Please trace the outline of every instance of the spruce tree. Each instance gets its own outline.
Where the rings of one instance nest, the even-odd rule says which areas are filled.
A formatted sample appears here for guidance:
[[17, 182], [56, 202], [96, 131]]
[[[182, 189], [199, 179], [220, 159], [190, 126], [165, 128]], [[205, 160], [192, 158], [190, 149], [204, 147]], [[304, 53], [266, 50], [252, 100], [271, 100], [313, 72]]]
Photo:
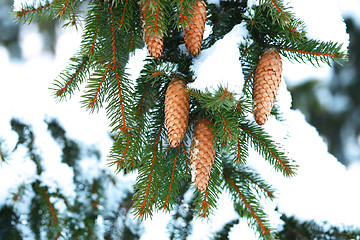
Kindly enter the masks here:
[[[341, 44], [310, 39], [306, 36], [305, 25], [279, 0], [260, 0], [253, 5], [244, 0], [221, 1], [219, 6], [200, 0], [94, 0], [90, 1], [56, 0], [43, 3], [24, 5], [21, 10], [15, 12], [18, 22], [27, 23], [55, 18], [64, 22], [64, 26], [77, 26], [82, 22], [84, 27], [81, 46], [71, 59], [69, 65], [54, 82], [53, 89], [54, 95], [60, 102], [72, 96], [82, 83], [86, 85], [83, 96], [83, 106], [93, 112], [105, 107], [115, 139], [110, 155], [110, 163], [116, 166], [118, 171], [138, 173], [132, 207], [135, 216], [141, 219], [149, 217], [157, 210], [169, 211], [176, 207], [182, 183], [194, 180], [205, 184], [190, 187], [194, 193], [194, 213], [201, 217], [209, 217], [216, 204], [220, 192], [226, 190], [232, 195], [235, 210], [266, 240], [275, 236], [260, 203], [260, 197], [274, 199], [274, 190], [256, 171], [245, 166], [250, 148], [254, 149], [277, 171], [288, 177], [295, 176], [297, 166], [287, 155], [285, 151], [262, 127], [270, 114], [278, 116], [279, 112], [274, 104], [282, 68], [281, 57], [318, 65], [346, 59], [347, 55], [342, 50]], [[188, 87], [184, 91], [188, 96], [180, 99], [189, 99], [188, 124], [179, 124], [185, 134], [175, 147], [167, 140], [169, 125], [176, 124], [176, 118], [168, 116], [167, 104], [175, 101], [166, 101], [166, 92], [173, 80], [178, 79], [185, 85], [196, 80], [191, 68], [193, 59], [200, 53], [200, 45], [204, 49], [212, 46], [237, 24], [248, 32], [239, 46], [240, 58], [244, 79], [237, 79], [244, 82], [241, 97], [236, 96], [233, 89], [220, 86], [212, 92]], [[126, 73], [129, 56], [146, 45], [149, 55], [138, 79], [132, 81]], [[203, 124], [210, 133], [205, 136], [192, 133], [198, 124]], [[210, 35], [203, 40], [205, 22], [213, 29]], [[255, 118], [263, 119], [257, 123], [249, 116], [254, 112]], [[86, 8], [86, 15], [83, 20], [80, 12]], [[174, 119], [171, 124], [165, 119]], [[182, 50], [183, 43], [188, 51]]]

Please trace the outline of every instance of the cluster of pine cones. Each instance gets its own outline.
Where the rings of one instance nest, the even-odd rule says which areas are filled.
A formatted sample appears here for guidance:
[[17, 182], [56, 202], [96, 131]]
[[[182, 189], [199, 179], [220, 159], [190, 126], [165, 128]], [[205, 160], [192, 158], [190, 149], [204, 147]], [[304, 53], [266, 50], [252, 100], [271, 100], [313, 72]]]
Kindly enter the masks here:
[[[280, 55], [275, 48], [268, 48], [262, 55], [255, 70], [253, 86], [253, 97], [254, 107], [253, 112], [255, 120], [259, 125], [265, 124], [272, 110], [281, 79], [282, 71], [282, 64]], [[193, 137], [190, 149], [190, 159], [192, 180], [200, 191], [206, 190], [209, 181], [211, 169], [215, 159], [214, 136], [214, 124], [208, 119], [204, 118], [197, 121], [194, 127]], [[178, 147], [181, 143], [186, 133], [189, 122], [190, 99], [185, 83], [180, 79], [176, 78], [169, 83], [165, 96], [165, 121], [167, 132], [167, 136], [170, 147]], [[195, 56], [199, 54], [206, 20], [206, 7], [205, 2], [201, 0], [197, 0], [193, 9], [193, 18], [188, 21], [187, 26], [184, 30], [184, 36], [185, 44], [189, 52]], [[159, 58], [163, 50], [163, 41], [162, 34], [153, 37], [148, 34], [148, 26], [144, 18], [144, 33], [146, 43], [150, 54], [155, 58]], [[144, 5], [141, 9], [144, 17]]]
[[[255, 71], [253, 87], [254, 115], [255, 121], [260, 125], [265, 124], [272, 110], [281, 79], [282, 69], [282, 64], [280, 54], [272, 48], [265, 51], [261, 57]], [[194, 128], [193, 136], [190, 151], [190, 159], [192, 180], [200, 191], [206, 190], [209, 181], [211, 169], [215, 159], [214, 138], [214, 127], [212, 122], [205, 118], [197, 121]], [[184, 82], [179, 79], [174, 79], [169, 84], [165, 96], [165, 121], [167, 132], [167, 136], [170, 147], [176, 147], [180, 145], [185, 135], [188, 126], [189, 110], [189, 96]]]
[[[201, 0], [197, 0], [194, 5], [192, 11], [190, 11], [192, 17], [187, 19], [187, 18], [184, 19], [185, 23], [184, 32], [184, 39], [185, 45], [191, 55], [195, 56], [199, 55], [205, 27], [206, 17], [206, 5], [205, 1]], [[159, 32], [155, 35], [150, 33], [149, 28], [150, 23], [146, 17], [145, 13], [147, 9], [148, 5], [143, 3], [141, 6], [141, 12], [143, 24], [144, 34], [144, 38], [149, 52], [155, 59], [159, 58], [162, 54], [163, 50], [163, 32]], [[160, 12], [160, 17], [162, 17]]]

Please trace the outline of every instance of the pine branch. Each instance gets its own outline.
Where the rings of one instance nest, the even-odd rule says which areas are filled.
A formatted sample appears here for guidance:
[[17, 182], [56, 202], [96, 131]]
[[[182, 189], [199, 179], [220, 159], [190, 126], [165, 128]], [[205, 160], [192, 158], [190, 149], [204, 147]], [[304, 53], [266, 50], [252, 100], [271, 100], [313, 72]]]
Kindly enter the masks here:
[[163, 0], [139, 0], [142, 11], [142, 18], [144, 22], [144, 29], [151, 38], [153, 37], [157, 37], [161, 38], [165, 35], [167, 31], [165, 19], [167, 19], [167, 12], [165, 11], [164, 4]]
[[11, 200], [12, 200], [14, 204], [21, 202], [22, 202], [22, 198], [26, 195], [27, 188], [26, 184], [20, 184], [22, 185], [18, 186], [17, 191], [10, 194], [12, 195]]
[[102, 107], [106, 94], [108, 90], [107, 87], [109, 84], [110, 78], [108, 74], [109, 70], [111, 67], [111, 63], [108, 63], [106, 67], [107, 68], [100, 68], [94, 71], [91, 76], [86, 87], [87, 89], [86, 93], [82, 96], [84, 99], [82, 102], [84, 106], [90, 109], [93, 111]]
[[241, 63], [245, 81], [244, 84], [242, 92], [248, 97], [246, 98], [252, 98], [252, 87], [253, 79], [256, 67], [259, 61], [259, 57], [261, 54], [261, 49], [262, 49], [258, 43], [248, 38], [247, 38], [245, 42], [240, 44], [239, 47], [240, 55], [239, 59]]
[[270, 226], [268, 225], [268, 221], [266, 220], [266, 216], [262, 209], [259, 207], [259, 203], [255, 196], [252, 193], [250, 188], [237, 179], [232, 177], [231, 170], [227, 169], [224, 169], [223, 176], [226, 182], [225, 186], [230, 192], [234, 201], [235, 208], [241, 217], [245, 217], [249, 219], [252, 227], [255, 227], [260, 234], [261, 238], [266, 239], [271, 239], [273, 238]]
[[180, 187], [182, 183], [190, 179], [189, 173], [184, 175], [185, 163], [186, 153], [183, 145], [176, 148], [168, 148], [165, 153], [165, 155], [162, 160], [163, 164], [162, 183], [159, 190], [159, 202], [157, 205], [162, 209], [169, 211], [171, 211], [176, 203], [179, 196]]
[[290, 11], [291, 7], [285, 7], [282, 1], [276, 0], [265, 0], [260, 2], [262, 3], [260, 8], [264, 8], [264, 12], [267, 12], [267, 17], [269, 17], [285, 31], [285, 37], [287, 34], [289, 38], [297, 41], [305, 37], [305, 25], [300, 19], [296, 18], [294, 14]]
[[[75, 56], [69, 60], [73, 62], [68, 66], [66, 70], [59, 74], [60, 81], [55, 79], [54, 86], [52, 89], [54, 91], [55, 95], [60, 101], [66, 99], [67, 97], [71, 97], [75, 90], [79, 90], [78, 89], [79, 84], [85, 81], [89, 74], [90, 63], [89, 62], [89, 57], [85, 56]], [[75, 68], [75, 73], [74, 71]]]
[[[139, 169], [136, 186], [134, 197], [134, 205], [133, 210], [135, 215], [141, 219], [145, 218], [152, 215], [153, 206], [157, 198], [156, 193], [161, 182], [162, 177], [161, 174], [162, 173], [160, 161], [161, 157], [161, 146], [163, 132], [164, 122], [162, 117], [152, 124], [152, 132], [150, 136], [152, 145], [149, 150], [151, 149], [151, 154], [143, 155], [143, 166]], [[163, 109], [158, 110], [163, 112]], [[160, 115], [163, 116], [163, 113]]]
[[55, 13], [55, 17], [59, 17], [58, 18], [63, 21], [69, 21], [63, 25], [64, 27], [69, 26], [73, 26], [77, 27], [77, 22], [79, 21], [78, 16], [79, 15], [80, 15], [79, 9], [81, 4], [81, 1], [71, 0], [54, 0], [51, 4], [52, 9]]
[[175, 156], [174, 161], [172, 172], [171, 178], [170, 182], [169, 191], [167, 195], [165, 203], [163, 208], [166, 209], [167, 206], [169, 202], [169, 199], [172, 188], [174, 178], [176, 166], [177, 161], [175, 160], [177, 160], [177, 156]]
[[82, 52], [86, 52], [87, 54], [91, 56], [93, 55], [96, 50], [97, 53], [100, 49], [95, 49], [96, 45], [96, 41], [99, 41], [99, 31], [100, 17], [103, 10], [103, 5], [99, 3], [95, 4], [94, 2], [90, 2], [89, 5], [89, 9], [86, 16], [85, 20], [85, 24], [84, 33], [82, 36], [82, 40], [81, 44]]
[[[26, 3], [22, 5], [22, 7], [20, 11], [16, 11], [15, 14], [17, 19], [16, 20], [17, 23], [26, 23], [30, 24], [32, 21], [36, 20], [40, 22], [49, 18], [55, 14], [51, 11], [51, 4], [48, 0], [44, 4], [37, 6], [35, 5], [38, 5], [34, 3], [30, 5]], [[50, 11], [46, 11], [48, 8]]]
[[[111, 157], [113, 164], [117, 164], [118, 170], [124, 169], [126, 171], [130, 171], [134, 167], [136, 168], [142, 160], [142, 152], [146, 149], [148, 134], [148, 129], [150, 126], [149, 112], [153, 110], [159, 98], [156, 97], [158, 93], [165, 94], [166, 87], [165, 87], [164, 82], [169, 82], [172, 78], [172, 71], [176, 71], [169, 66], [163, 66], [161, 61], [159, 64], [157, 61], [149, 61], [149, 63], [145, 65], [144, 70], [142, 70], [140, 78], [137, 81], [138, 84], [135, 89], [135, 97], [134, 101], [137, 103], [132, 108], [132, 113], [128, 114], [134, 116], [134, 121], [130, 121], [130, 134], [127, 136], [122, 134], [117, 137], [113, 147]], [[122, 165], [126, 162], [126, 159], [131, 160], [131, 164]]]
[[316, 40], [304, 40], [306, 41], [295, 43], [289, 43], [279, 44], [278, 48], [281, 54], [290, 59], [303, 62], [308, 61], [314, 65], [320, 66], [320, 62], [327, 63], [330, 67], [331, 65], [330, 59], [339, 63], [339, 60], [346, 61], [347, 59], [347, 54], [341, 50], [343, 44], [339, 44], [331, 42], [323, 42]]
[[275, 191], [272, 186], [266, 183], [265, 181], [261, 179], [259, 174], [254, 172], [255, 171], [251, 170], [247, 167], [244, 166], [239, 169], [241, 170], [234, 170], [234, 171], [241, 180], [243, 182], [247, 181], [250, 184], [255, 187], [255, 189], [262, 191], [264, 193], [263, 195], [272, 199], [276, 198], [275, 197]]
[[234, 157], [232, 161], [234, 165], [235, 163], [239, 165], [245, 165], [248, 158], [248, 145], [245, 137], [244, 137], [242, 133], [241, 136], [237, 137], [237, 142], [236, 144], [231, 146], [230, 151], [230, 156]]
[[271, 138], [268, 134], [263, 131], [262, 128], [252, 123], [249, 122], [245, 124], [240, 122], [240, 127], [243, 131], [247, 140], [252, 147], [263, 156], [265, 160], [269, 161], [271, 165], [273, 165], [276, 170], [282, 172], [284, 176], [289, 177], [295, 175], [295, 171], [297, 167], [296, 165], [292, 165], [292, 162], [279, 147]]
[[58, 218], [54, 207], [45, 188], [41, 188], [42, 194], [43, 194], [45, 198], [51, 213], [53, 218], [54, 223], [58, 224]]

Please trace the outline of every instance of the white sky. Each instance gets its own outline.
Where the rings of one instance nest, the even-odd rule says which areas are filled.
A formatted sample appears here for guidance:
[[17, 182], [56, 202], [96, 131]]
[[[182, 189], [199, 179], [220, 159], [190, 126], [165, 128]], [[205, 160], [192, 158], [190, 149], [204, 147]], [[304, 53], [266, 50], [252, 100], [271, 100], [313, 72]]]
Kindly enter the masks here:
[[[71, 182], [72, 173], [60, 160], [59, 150], [47, 132], [44, 119], [57, 118], [66, 130], [69, 137], [98, 147], [106, 157], [112, 144], [108, 137], [109, 123], [103, 111], [89, 115], [80, 103], [80, 92], [69, 101], [64, 103], [56, 103], [49, 88], [57, 74], [66, 67], [67, 61], [77, 49], [80, 39], [78, 34], [73, 30], [62, 30], [59, 36], [56, 59], [41, 52], [41, 41], [34, 26], [28, 26], [21, 31], [21, 44], [24, 50], [25, 61], [20, 63], [9, 62], [6, 50], [0, 46], [1, 85], [0, 92], [0, 137], [5, 139], [9, 149], [13, 148], [16, 142], [16, 134], [11, 131], [9, 122], [12, 117], [17, 117], [32, 125], [37, 138], [37, 143], [44, 159], [53, 159], [51, 163], [46, 163], [47, 172], [42, 176], [49, 183], [64, 186], [64, 191], [70, 195], [73, 188]], [[278, 198], [273, 203], [265, 202], [265, 208], [275, 226], [280, 223], [279, 216], [274, 210], [276, 206], [283, 212], [290, 215], [294, 214], [301, 219], [314, 219], [341, 226], [343, 224], [360, 226], [358, 219], [360, 215], [360, 194], [354, 190], [360, 181], [360, 164], [355, 163], [346, 168], [327, 152], [327, 147], [315, 129], [307, 124], [301, 112], [290, 110], [291, 97], [283, 81], [278, 96], [281, 108], [287, 119], [284, 125], [271, 118], [265, 126], [268, 131], [281, 141], [300, 166], [297, 176], [291, 179], [284, 179], [281, 174], [274, 173], [271, 167], [255, 153], [250, 154], [249, 165], [255, 168], [271, 183], [278, 189]], [[194, 64], [198, 79], [193, 86], [201, 89], [205, 87], [216, 87], [220, 83], [228, 85], [230, 91], [237, 92], [241, 90], [242, 80], [241, 66], [238, 60], [237, 44], [242, 40], [242, 35], [247, 33], [240, 24], [211, 48], [201, 52]], [[340, 15], [355, 16], [360, 27], [360, 1], [356, 0], [294, 0], [289, 1], [297, 15], [308, 25], [309, 36], [318, 39], [342, 42], [347, 46], [348, 37], [345, 31], [345, 27]], [[13, 155], [9, 164], [0, 167], [0, 203], [6, 200], [7, 192], [13, 186], [32, 176], [35, 170], [33, 165], [23, 158], [25, 150], [21, 149]], [[230, 199], [225, 194], [220, 197], [220, 204], [216, 214], [210, 222], [195, 221], [194, 234], [188, 239], [208, 239], [209, 234], [221, 228], [223, 223], [238, 216], [233, 212]], [[284, 77], [287, 84], [296, 84], [311, 77], [329, 80], [332, 70], [324, 64], [322, 69], [303, 64], [294, 64], [284, 61]], [[157, 214], [152, 221], [145, 221], [146, 231], [141, 239], [167, 239], [165, 227], [169, 215]], [[232, 229], [231, 239], [257, 239], [244, 222]], [[142, 59], [146, 54], [146, 50], [139, 50], [131, 62], [131, 72], [135, 78], [141, 68], [138, 59]], [[286, 141], [281, 140], [286, 133], [290, 135]], [[216, 0], [208, 1], [218, 3]]]

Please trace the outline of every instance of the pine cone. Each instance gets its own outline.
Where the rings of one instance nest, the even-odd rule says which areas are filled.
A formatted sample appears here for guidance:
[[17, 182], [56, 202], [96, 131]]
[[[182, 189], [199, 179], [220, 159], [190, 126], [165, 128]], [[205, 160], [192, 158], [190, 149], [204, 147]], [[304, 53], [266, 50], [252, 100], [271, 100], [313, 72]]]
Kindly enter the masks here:
[[187, 20], [187, 27], [184, 28], [184, 37], [185, 45], [188, 50], [193, 56], [197, 56], [199, 54], [201, 47], [203, 35], [205, 27], [206, 17], [206, 5], [205, 1], [199, 0], [197, 0], [193, 9], [194, 10], [189, 12], [194, 16], [191, 19]]
[[259, 125], [263, 125], [267, 120], [270, 114], [273, 107], [279, 86], [281, 80], [282, 72], [282, 63], [281, 58], [279, 54], [275, 49], [271, 48], [264, 52], [260, 59], [255, 71], [254, 81], [253, 86], [253, 93], [254, 109], [253, 113], [256, 121]]
[[[144, 33], [144, 40], [147, 46], [149, 53], [156, 59], [157, 59], [162, 55], [163, 49], [163, 33], [161, 29], [159, 28], [156, 29], [161, 32], [155, 34], [151, 32], [150, 31], [150, 23], [148, 22], [149, 18], [149, 17], [146, 16], [147, 7], [149, 6], [149, 3], [145, 4], [141, 4], [140, 8], [141, 12], [141, 15], [142, 25]], [[163, 15], [161, 14], [160, 14], [159, 18]]]
[[188, 124], [189, 110], [189, 96], [186, 90], [185, 84], [181, 79], [175, 79], [170, 82], [165, 95], [165, 121], [167, 129], [167, 135], [170, 147], [175, 147], [179, 146], [185, 135]]
[[200, 191], [204, 191], [207, 188], [210, 176], [210, 172], [215, 158], [215, 152], [213, 138], [213, 124], [209, 120], [205, 119], [199, 120], [194, 129], [193, 137], [190, 152], [190, 158], [191, 168], [192, 180]]

